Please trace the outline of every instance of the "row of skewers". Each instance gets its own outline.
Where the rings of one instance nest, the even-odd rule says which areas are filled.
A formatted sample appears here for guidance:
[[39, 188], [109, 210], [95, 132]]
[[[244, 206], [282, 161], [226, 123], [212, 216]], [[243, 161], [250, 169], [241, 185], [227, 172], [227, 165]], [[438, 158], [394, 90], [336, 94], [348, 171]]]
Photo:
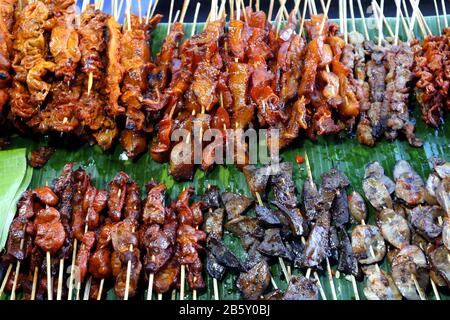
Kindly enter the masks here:
[[[305, 154], [308, 177], [303, 183], [302, 202], [298, 198], [294, 176], [294, 164], [285, 162], [263, 167], [247, 166], [243, 169], [253, 198], [230, 192], [223, 192], [214, 186], [209, 186], [203, 195], [192, 202], [193, 188], [185, 189], [176, 200], [167, 203], [165, 186], [152, 181], [146, 187], [146, 197], [142, 202], [139, 186], [123, 172], [118, 173], [109, 184], [108, 191], [95, 188], [86, 172], [80, 168], [74, 171], [74, 163], [66, 164], [62, 174], [52, 185], [26, 191], [18, 204], [18, 212], [10, 227], [6, 254], [1, 258], [6, 270], [0, 292], [9, 292], [12, 300], [21, 292], [24, 299], [103, 299], [111, 287], [120, 299], [143, 296], [149, 300], [155, 297], [186, 297], [186, 279], [194, 300], [206, 288], [203, 268], [213, 281], [213, 297], [220, 300], [219, 284], [227, 272], [237, 275], [236, 285], [244, 299], [338, 299], [335, 282], [341, 275], [351, 282], [355, 299], [360, 300], [358, 282], [367, 277], [363, 290], [365, 298], [373, 300], [410, 299], [426, 299], [428, 290], [439, 300], [441, 291], [447, 291], [450, 285], [450, 163], [437, 159], [430, 159], [433, 170], [425, 183], [408, 162], [401, 160], [396, 163], [393, 172], [394, 181], [386, 175], [382, 166], [377, 161], [367, 165], [362, 180], [363, 196], [356, 191], [350, 192], [350, 182], [343, 172], [333, 169], [322, 174], [319, 188], [313, 181], [309, 160]], [[238, 254], [229, 248], [223, 239], [225, 231], [238, 239], [246, 253]], [[375, 224], [369, 224], [366, 200], [375, 210]], [[281, 275], [276, 282], [271, 273], [272, 265], [279, 265]], [[318, 273], [326, 273], [331, 295], [325, 293], [325, 284]], [[390, 272], [380, 266], [386, 256], [390, 266]], [[286, 290], [278, 290], [282, 281], [286, 282]]]
[[[84, 0], [80, 15], [75, 12], [75, 1], [23, 1], [9, 0], [3, 3], [2, 36], [6, 39], [2, 54], [1, 105], [8, 122], [22, 132], [59, 133], [77, 136], [108, 149], [119, 139], [127, 156], [133, 159], [146, 151], [149, 143], [152, 159], [162, 162], [171, 161], [171, 174], [180, 181], [192, 178], [194, 166], [180, 166], [178, 157], [185, 141], [172, 141], [171, 136], [175, 129], [186, 129], [203, 146], [201, 169], [208, 171], [215, 165], [215, 152], [228, 141], [227, 129], [270, 128], [279, 130], [279, 147], [285, 148], [301, 135], [314, 139], [319, 135], [335, 134], [344, 130], [355, 130], [360, 143], [372, 146], [381, 138], [392, 140], [402, 134], [412, 146], [420, 147], [422, 143], [415, 135], [414, 121], [410, 118], [409, 97], [414, 83], [424, 119], [430, 125], [439, 126], [447, 109], [448, 81], [448, 30], [439, 36], [432, 36], [415, 0], [410, 1], [414, 10], [411, 18], [398, 0], [395, 31], [387, 24], [382, 3], [372, 2], [379, 42], [370, 40], [361, 4], [358, 0], [364, 30], [357, 31], [352, 0], [349, 2], [352, 27], [349, 33], [347, 23], [347, 2], [341, 2], [340, 28], [327, 20], [330, 3], [321, 2], [324, 14], [318, 14], [314, 1], [295, 1], [294, 9], [289, 13], [283, 0], [277, 13], [273, 15], [273, 0], [268, 14], [252, 7], [245, 7], [243, 1], [212, 1], [210, 14], [203, 30], [199, 32], [195, 19], [190, 37], [186, 38], [184, 19], [190, 3], [186, 0], [181, 11], [174, 14], [172, 1], [166, 38], [154, 60], [151, 54], [151, 34], [163, 16], [155, 14], [157, 2], [150, 5], [145, 16], [131, 14], [131, 1], [125, 1], [125, 22], [122, 27], [117, 21], [124, 2], [112, 1], [112, 15], [101, 11], [102, 0], [93, 5]], [[209, 142], [203, 141], [203, 134], [209, 127], [222, 132], [222, 138]], [[414, 39], [413, 31], [417, 23], [425, 38], [423, 45]], [[400, 28], [407, 34], [407, 42], [399, 41]], [[195, 126], [201, 127], [199, 136], [193, 133]], [[277, 137], [267, 136], [269, 145]], [[383, 35], [386, 26], [389, 36]]]

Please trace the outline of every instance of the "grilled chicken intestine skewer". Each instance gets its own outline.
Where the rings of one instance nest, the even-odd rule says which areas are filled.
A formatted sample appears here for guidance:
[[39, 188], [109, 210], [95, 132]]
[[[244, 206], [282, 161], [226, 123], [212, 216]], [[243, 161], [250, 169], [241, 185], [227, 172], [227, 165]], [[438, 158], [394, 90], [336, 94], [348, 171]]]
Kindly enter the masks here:
[[159, 283], [154, 283], [155, 275], [159, 273], [167, 264], [173, 256], [174, 247], [176, 234], [176, 230], [178, 225], [173, 216], [173, 212], [170, 208], [166, 208], [164, 203], [166, 188], [164, 184], [157, 185], [153, 180], [147, 186], [147, 197], [144, 203], [143, 214], [142, 219], [144, 224], [139, 230], [140, 243], [144, 248], [146, 252], [144, 258], [144, 267], [148, 273], [148, 283], [147, 300], [151, 300], [154, 287], [156, 287], [158, 295], [162, 294]]
[[[33, 191], [29, 190], [23, 194], [17, 206], [18, 215], [13, 220], [9, 228], [9, 236], [7, 242], [7, 252], [10, 262], [2, 284], [0, 289], [0, 296], [2, 295], [7, 283], [10, 279], [9, 278], [10, 274], [14, 276], [10, 299], [13, 300], [15, 299], [21, 265], [30, 254], [30, 248], [32, 244], [32, 238], [29, 230], [29, 226], [32, 222], [32, 218], [36, 215], [33, 209], [34, 197]], [[16, 265], [13, 271], [14, 260], [16, 260]]]
[[206, 233], [195, 228], [203, 223], [202, 206], [202, 202], [196, 202], [189, 206], [189, 199], [193, 191], [192, 187], [184, 190], [179, 196], [176, 202], [172, 205], [176, 215], [179, 225], [177, 232], [175, 256], [181, 268], [180, 289], [180, 300], [184, 300], [184, 286], [186, 271], [186, 267], [188, 267], [188, 277], [189, 284], [192, 290], [204, 289], [205, 284], [202, 275], [202, 265], [199, 256], [199, 250], [203, 249], [200, 243], [206, 241]]

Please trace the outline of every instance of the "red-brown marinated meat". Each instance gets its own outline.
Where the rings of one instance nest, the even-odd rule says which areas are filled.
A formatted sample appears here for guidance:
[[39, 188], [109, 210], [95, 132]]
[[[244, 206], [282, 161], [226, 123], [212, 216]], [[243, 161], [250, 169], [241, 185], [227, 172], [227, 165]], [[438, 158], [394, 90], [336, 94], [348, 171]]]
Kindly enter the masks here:
[[95, 243], [95, 234], [93, 231], [89, 231], [84, 234], [82, 241], [81, 247], [77, 253], [75, 264], [77, 266], [79, 274], [79, 280], [82, 284], [88, 271], [88, 264], [91, 251]]
[[65, 238], [65, 233], [63, 225], [61, 224], [59, 212], [54, 208], [49, 207], [40, 210], [37, 214], [34, 222], [36, 229], [36, 233], [35, 244], [45, 252], [49, 252], [54, 255], [62, 246], [64, 242]]
[[127, 174], [123, 172], [119, 172], [109, 184], [109, 195], [108, 204], [109, 216], [113, 222], [120, 221], [122, 216], [122, 211], [124, 207], [127, 188], [128, 183], [130, 178]]
[[162, 225], [165, 219], [166, 211], [164, 204], [165, 195], [166, 191], [166, 187], [163, 183], [158, 185], [149, 185], [148, 191], [143, 210], [143, 214], [142, 218], [144, 223], [149, 225], [156, 224]]
[[48, 161], [51, 157], [55, 151], [55, 149], [51, 147], [41, 147], [37, 149], [36, 149], [31, 152], [31, 155], [28, 161], [28, 164], [34, 168], [42, 168]]
[[58, 13], [63, 15], [56, 18], [56, 22], [51, 33], [51, 39], [49, 45], [50, 52], [54, 58], [55, 66], [55, 76], [64, 78], [64, 81], [69, 81], [75, 78], [76, 69], [81, 58], [81, 53], [79, 47], [79, 35], [75, 27], [75, 0], [70, 1], [66, 1], [66, 7], [64, 11]]
[[142, 202], [141, 198], [140, 189], [137, 183], [131, 180], [126, 187], [126, 195], [124, 205], [124, 218], [137, 224], [140, 220], [142, 209]]
[[106, 81], [106, 91], [109, 97], [107, 109], [110, 116], [114, 117], [124, 113], [125, 109], [119, 105], [119, 98], [121, 94], [120, 84], [123, 77], [123, 68], [120, 62], [121, 52], [121, 39], [122, 37], [120, 24], [112, 16], [107, 18], [106, 22], [106, 26], [109, 38], [107, 50], [107, 55], [108, 61]]

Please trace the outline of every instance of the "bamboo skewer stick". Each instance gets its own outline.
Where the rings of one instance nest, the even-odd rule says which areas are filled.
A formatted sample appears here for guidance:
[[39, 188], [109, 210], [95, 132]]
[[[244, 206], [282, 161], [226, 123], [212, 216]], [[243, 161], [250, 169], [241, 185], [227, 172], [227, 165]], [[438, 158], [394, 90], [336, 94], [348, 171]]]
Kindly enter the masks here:
[[379, 17], [381, 17], [382, 22], [381, 26], [384, 23], [388, 32], [389, 36], [393, 38], [394, 36], [394, 34], [391, 28], [389, 23], [384, 15], [384, 13], [382, 7], [376, 2], [378, 1], [373, 1], [375, 10], [379, 11], [378, 12]]
[[100, 281], [99, 290], [97, 296], [97, 300], [101, 300], [102, 295], [103, 291], [104, 283], [104, 279], [101, 279]]
[[402, 22], [403, 28], [409, 40], [413, 38], [409, 32], [409, 27], [407, 22], [404, 16], [402, 11], [401, 4], [400, 0], [395, 0], [396, 6], [399, 10], [400, 16]]
[[154, 5], [151, 13], [151, 17], [153, 17], [155, 13], [157, 5], [158, 5], [159, 0], [155, 0], [155, 4]]
[[[130, 281], [131, 273], [131, 260], [129, 260], [127, 264], [127, 271], [126, 278], [125, 289], [124, 300], [128, 300], [129, 292]], [[129, 251], [133, 252], [134, 249], [132, 243], [129, 247]], [[135, 232], [135, 228], [133, 227], [132, 231], [133, 233]]]
[[445, 28], [448, 28], [447, 14], [445, 0], [441, 0], [441, 4], [443, 12], [444, 18], [444, 22]]
[[181, 277], [180, 288], [180, 295], [179, 300], [184, 300], [185, 290], [185, 265], [183, 265], [185, 264], [181, 265], [181, 274], [180, 279]]
[[38, 268], [39, 267], [35, 267], [33, 277], [32, 288], [30, 300], [35, 300], [36, 291], [37, 287], [37, 286]]
[[[12, 291], [11, 293], [10, 300], [15, 300], [15, 293], [17, 285], [18, 278], [20, 270], [21, 262], [20, 260], [17, 260], [13, 283]], [[20, 250], [23, 250], [24, 240], [24, 238], [21, 238], [20, 243], [20, 247], [19, 245]], [[23, 231], [25, 234], [25, 228], [24, 226]]]
[[124, 0], [121, 0], [120, 4], [119, 5], [118, 9], [116, 13], [116, 21], [119, 16], [121, 14], [124, 2]]
[[[381, 46], [384, 38], [382, 28], [381, 20], [377, 10], [374, 10], [374, 14], [377, 27], [378, 31], [378, 46]], [[374, 8], [374, 1], [372, 1], [372, 5]]]
[[398, 45], [399, 36], [400, 16], [400, 11], [398, 5], [396, 8], [396, 14], [395, 29], [394, 44], [397, 45]]
[[299, 33], [299, 36], [302, 37], [306, 15], [308, 1], [306, 0], [304, 0], [303, 12], [302, 13], [301, 21]]
[[138, 10], [139, 22], [141, 25], [142, 21], [142, 13], [141, 4], [141, 0], [137, 0], [138, 2]]
[[[413, 15], [416, 19], [419, 25], [419, 29], [421, 30], [423, 37], [426, 37], [428, 34], [428, 30], [427, 30], [425, 21], [422, 18], [421, 13], [418, 6], [418, 2], [414, 1], [415, 0], [410, 0], [410, 1], [413, 6]], [[412, 26], [414, 26], [414, 23], [412, 23]]]
[[64, 267], [64, 258], [61, 258], [59, 262], [59, 270], [58, 279], [57, 296], [57, 300], [61, 300], [62, 294], [63, 277]]
[[90, 290], [92, 281], [92, 277], [91, 275], [88, 279], [88, 281], [86, 283], [84, 292], [83, 296], [83, 300], [89, 300], [90, 294]]
[[440, 20], [440, 15], [438, 6], [437, 1], [438, 0], [434, 0], [434, 4], [436, 15], [436, 20], [439, 34], [443, 33], [442, 32]]
[[73, 245], [73, 249], [71, 266], [69, 280], [69, 281], [68, 300], [72, 300], [73, 284], [73, 280], [75, 265], [76, 256], [77, 248], [77, 238], [74, 238]]
[[270, 0], [268, 15], [268, 21], [270, 22], [272, 21], [272, 17], [274, 4], [274, 0]]
[[190, 2], [190, 0], [185, 0], [183, 4], [183, 5], [180, 18], [180, 23], [183, 23], [184, 21], [185, 15]]
[[355, 17], [354, 13], [353, 0], [349, 0], [349, 4], [350, 12], [352, 23], [352, 31], [355, 32], [356, 32], [356, 26]]
[[171, 21], [173, 12], [174, 0], [171, 0], [169, 12], [169, 18], [167, 26], [167, 36], [169, 35], [171, 27]]
[[48, 300], [52, 300], [53, 298], [53, 288], [52, 284], [51, 267], [51, 256], [50, 252], [46, 252], [47, 276], [47, 292]]
[[370, 39], [366, 22], [364, 12], [362, 7], [361, 0], [357, 0], [358, 6], [360, 13], [363, 25], [364, 31], [365, 36], [366, 40], [370, 40]]
[[194, 16], [193, 25], [192, 23], [191, 38], [196, 32], [196, 27], [198, 16], [199, 11], [200, 7], [200, 2], [197, 2]]
[[413, 274], [411, 274], [411, 278], [413, 281], [417, 291], [421, 300], [427, 300], [425, 295], [417, 280], [415, 275]]

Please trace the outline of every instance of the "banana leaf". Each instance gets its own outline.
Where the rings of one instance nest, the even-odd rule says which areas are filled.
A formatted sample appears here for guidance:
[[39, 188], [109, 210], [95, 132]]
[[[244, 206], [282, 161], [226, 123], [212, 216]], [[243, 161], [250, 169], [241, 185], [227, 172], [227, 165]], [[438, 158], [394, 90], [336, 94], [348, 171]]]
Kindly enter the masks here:
[[[420, 110], [412, 97], [410, 107], [417, 122], [417, 134], [424, 142], [423, 148], [412, 148], [405, 140], [387, 141], [380, 141], [372, 148], [358, 144], [353, 133], [344, 132], [336, 136], [319, 137], [316, 142], [300, 139], [280, 154], [283, 159], [294, 163], [294, 176], [298, 193], [302, 191], [302, 184], [307, 175], [304, 164], [296, 164], [295, 156], [308, 154], [312, 168], [312, 173], [316, 183], [320, 182], [320, 174], [334, 167], [346, 173], [351, 181], [351, 189], [362, 192], [362, 178], [365, 164], [372, 161], [379, 161], [391, 177], [395, 161], [402, 159], [408, 160], [425, 180], [432, 169], [427, 159], [434, 156], [450, 161], [450, 128], [446, 123], [438, 129], [427, 127], [420, 118]], [[25, 148], [29, 151], [40, 146], [50, 144], [60, 146], [46, 166], [33, 172], [32, 187], [48, 184], [57, 177], [66, 162], [74, 161], [84, 168], [91, 174], [93, 182], [96, 186], [105, 188], [108, 182], [120, 169], [126, 172], [142, 186], [152, 179], [165, 183], [168, 188], [168, 194], [173, 200], [186, 186], [193, 186], [197, 195], [202, 195], [208, 185], [217, 185], [220, 189], [240, 193], [251, 196], [243, 173], [234, 166], [217, 166], [209, 175], [197, 169], [193, 181], [178, 183], [168, 174], [168, 165], [152, 161], [148, 152], [135, 161], [123, 160], [121, 147], [117, 146], [105, 153], [97, 146], [80, 145], [74, 147], [74, 144], [58, 137], [33, 138], [14, 135], [12, 139], [12, 148]], [[228, 274], [219, 284], [220, 299], [241, 299], [235, 284], [236, 274]], [[338, 299], [355, 299], [351, 282], [342, 275], [334, 280]], [[241, 258], [245, 257], [245, 253], [237, 238], [226, 232], [224, 238], [227, 245]], [[166, 34], [167, 26], [161, 24], [153, 34], [153, 53], [157, 52]], [[271, 266], [271, 272], [278, 287], [282, 290], [288, 287], [278, 263]], [[213, 299], [213, 280], [206, 275], [207, 290], [199, 293], [198, 299]], [[319, 275], [327, 297], [331, 299], [330, 285], [326, 273], [320, 270]], [[426, 20], [433, 33], [437, 34], [437, 17], [427, 17]], [[375, 39], [378, 34], [374, 27], [374, 20], [367, 18], [370, 36]], [[357, 283], [360, 297], [364, 299], [363, 289], [365, 285], [365, 280]], [[368, 223], [374, 223], [376, 213], [371, 208]], [[356, 30], [363, 32], [361, 20], [356, 19]], [[448, 292], [441, 290], [441, 299], [450, 299]], [[392, 30], [395, 30], [395, 19], [388, 18]], [[107, 299], [116, 299], [111, 289], [107, 294]], [[428, 288], [428, 299], [435, 299], [432, 290]], [[304, 270], [294, 268], [293, 274], [304, 274]], [[414, 31], [418, 38], [423, 36], [417, 26]], [[405, 33], [400, 24], [400, 37], [405, 40]], [[385, 261], [380, 267], [389, 270], [389, 264]], [[191, 25], [187, 25], [185, 34], [190, 34]], [[348, 30], [352, 31], [352, 24], [348, 20]], [[444, 26], [444, 18], [440, 16], [441, 26]], [[187, 292], [186, 300], [191, 298], [191, 293]], [[197, 26], [197, 31], [203, 29], [201, 24]], [[384, 27], [384, 35], [388, 36], [388, 31]], [[170, 299], [172, 295], [168, 294], [164, 299]], [[179, 298], [176, 293], [175, 298]]]
[[30, 183], [32, 176], [33, 169], [27, 165], [26, 158], [26, 148], [19, 148], [0, 152], [0, 192], [1, 196], [0, 201], [0, 252], [2, 251], [7, 240], [9, 226], [14, 218], [16, 211], [16, 205], [22, 193], [23, 193]]

